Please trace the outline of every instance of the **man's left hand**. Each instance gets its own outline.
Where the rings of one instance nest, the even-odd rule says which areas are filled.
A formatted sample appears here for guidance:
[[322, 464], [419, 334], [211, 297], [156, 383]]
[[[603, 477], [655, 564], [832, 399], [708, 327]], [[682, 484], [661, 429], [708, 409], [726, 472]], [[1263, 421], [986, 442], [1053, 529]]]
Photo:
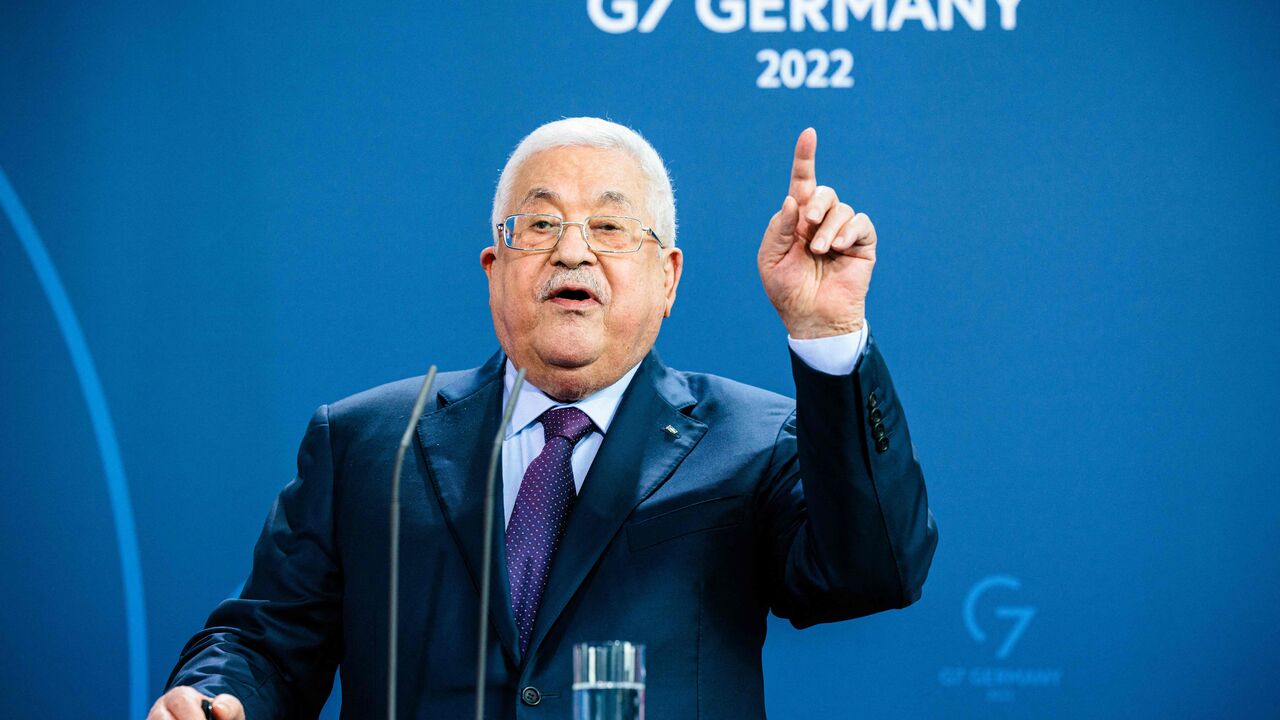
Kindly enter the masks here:
[[801, 339], [823, 337], [854, 332], [862, 328], [865, 318], [865, 300], [875, 260], [876, 232], [869, 218], [841, 201], [832, 187], [817, 185], [815, 169], [817, 137], [813, 128], [802, 131], [796, 144], [788, 195], [780, 211], [773, 216], [765, 232], [758, 255], [758, 266], [766, 293], [782, 319], [791, 337]]

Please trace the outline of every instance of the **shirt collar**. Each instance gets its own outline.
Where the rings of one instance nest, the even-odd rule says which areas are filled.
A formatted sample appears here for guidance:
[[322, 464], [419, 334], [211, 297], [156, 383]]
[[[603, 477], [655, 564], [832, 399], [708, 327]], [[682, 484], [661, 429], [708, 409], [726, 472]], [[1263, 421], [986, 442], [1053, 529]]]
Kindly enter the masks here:
[[[504, 437], [509, 439], [537, 420], [543, 412], [554, 407], [576, 407], [585, 412], [601, 433], [606, 433], [615, 414], [621, 398], [639, 367], [638, 362], [616, 382], [574, 403], [562, 403], [550, 397], [527, 380], [521, 388], [510, 424]], [[517, 372], [509, 358], [505, 362], [503, 399], [505, 403], [509, 397]]]

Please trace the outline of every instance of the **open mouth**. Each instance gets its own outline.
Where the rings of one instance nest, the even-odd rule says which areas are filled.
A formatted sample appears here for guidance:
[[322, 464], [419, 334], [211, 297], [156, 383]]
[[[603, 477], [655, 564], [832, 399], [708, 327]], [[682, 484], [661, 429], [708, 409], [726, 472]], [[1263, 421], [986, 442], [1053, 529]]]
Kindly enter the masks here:
[[564, 286], [553, 292], [548, 299], [554, 303], [563, 307], [580, 309], [601, 304], [595, 296], [588, 288], [577, 286]]

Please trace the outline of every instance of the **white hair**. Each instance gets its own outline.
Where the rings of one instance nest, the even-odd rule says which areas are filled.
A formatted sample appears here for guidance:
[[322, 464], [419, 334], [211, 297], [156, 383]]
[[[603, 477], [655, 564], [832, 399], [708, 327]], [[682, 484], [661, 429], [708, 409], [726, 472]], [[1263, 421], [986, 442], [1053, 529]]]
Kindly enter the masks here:
[[657, 152], [639, 133], [628, 127], [603, 119], [591, 117], [575, 117], [549, 122], [537, 128], [522, 140], [508, 158], [499, 178], [492, 208], [492, 227], [497, 227], [506, 217], [516, 169], [533, 154], [550, 148], [572, 146], [587, 146], [621, 151], [635, 159], [648, 182], [647, 207], [653, 215], [653, 228], [666, 247], [675, 246], [676, 232], [675, 204], [672, 184], [663, 161]]

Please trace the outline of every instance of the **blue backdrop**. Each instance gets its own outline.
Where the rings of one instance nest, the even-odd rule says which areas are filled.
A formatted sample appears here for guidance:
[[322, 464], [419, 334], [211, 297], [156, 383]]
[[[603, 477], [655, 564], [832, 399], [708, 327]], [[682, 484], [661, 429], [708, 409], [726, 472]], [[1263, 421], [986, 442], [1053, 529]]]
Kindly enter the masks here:
[[1280, 601], [1276, 288], [1280, 123], [1276, 82], [1280, 13], [1272, 3], [1006, 0], [676, 0], [551, 3], [344, 4], [7, 2], [0, 6], [0, 440], [0, 574], [6, 587], [0, 699], [25, 717], [143, 717], [185, 640], [246, 574], [252, 545], [274, 494], [291, 478], [297, 443], [314, 406], [396, 377], [478, 364], [495, 348], [480, 265], [494, 183], [508, 151], [535, 125], [566, 115], [603, 115], [640, 129], [666, 157], [675, 180], [686, 269], [678, 304], [657, 345], [668, 363], [791, 392], [784, 331], [761, 291], [754, 261], [761, 231], [785, 194], [793, 139], [808, 124], [819, 129], [818, 177], [876, 220], [881, 247], [867, 312], [905, 401], [942, 538], [923, 600], [908, 610], [799, 632], [775, 621], [765, 651], [770, 717], [1236, 717], [1280, 714], [1275, 609]]

